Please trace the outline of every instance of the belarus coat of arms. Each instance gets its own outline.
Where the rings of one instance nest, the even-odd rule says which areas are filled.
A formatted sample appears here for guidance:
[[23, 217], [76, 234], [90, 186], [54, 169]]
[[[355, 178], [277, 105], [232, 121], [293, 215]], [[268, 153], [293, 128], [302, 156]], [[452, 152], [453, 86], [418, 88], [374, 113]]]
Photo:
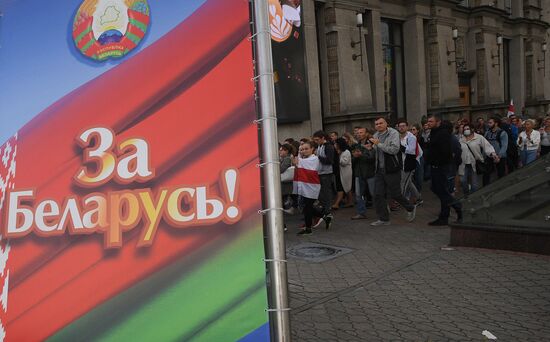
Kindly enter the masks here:
[[137, 47], [143, 39], [147, 31], [150, 21], [150, 10], [146, 0], [84, 0], [76, 14], [73, 25], [73, 39], [77, 48], [86, 56], [97, 61], [102, 61], [112, 58], [121, 58]]

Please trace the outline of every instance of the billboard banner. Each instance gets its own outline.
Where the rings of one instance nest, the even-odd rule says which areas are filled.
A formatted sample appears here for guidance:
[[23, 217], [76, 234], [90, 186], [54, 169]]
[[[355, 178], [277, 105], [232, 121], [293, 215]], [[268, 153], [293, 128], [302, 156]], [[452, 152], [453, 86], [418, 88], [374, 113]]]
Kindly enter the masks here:
[[138, 341], [269, 341], [262, 218], [258, 214], [261, 204], [259, 158], [254, 89], [248, 1], [205, 0], [167, 1], [121, 0], [13, 1], [0, 0], [0, 104], [0, 179], [0, 341], [62, 341], [85, 340]]
[[278, 121], [282, 123], [293, 123], [302, 122], [310, 119], [305, 54], [305, 44], [302, 24], [303, 20], [302, 0], [269, 0], [269, 12], [273, 57], [273, 66], [275, 74], [275, 90]]

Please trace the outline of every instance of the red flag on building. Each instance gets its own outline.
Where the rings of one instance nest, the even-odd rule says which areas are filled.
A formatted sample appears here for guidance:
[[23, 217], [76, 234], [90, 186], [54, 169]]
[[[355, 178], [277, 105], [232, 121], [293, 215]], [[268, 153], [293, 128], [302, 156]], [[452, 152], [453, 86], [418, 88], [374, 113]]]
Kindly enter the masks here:
[[507, 117], [512, 117], [510, 116], [515, 115], [515, 110], [513, 100], [513, 98], [510, 103], [507, 115]]

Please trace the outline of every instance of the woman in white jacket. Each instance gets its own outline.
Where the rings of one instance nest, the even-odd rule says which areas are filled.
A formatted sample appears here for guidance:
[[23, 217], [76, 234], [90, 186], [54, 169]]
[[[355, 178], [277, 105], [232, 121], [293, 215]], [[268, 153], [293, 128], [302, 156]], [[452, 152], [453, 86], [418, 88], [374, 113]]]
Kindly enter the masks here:
[[349, 150], [349, 146], [344, 138], [338, 138], [335, 143], [335, 147], [339, 157], [339, 177], [336, 181], [337, 195], [335, 202], [332, 207], [334, 209], [338, 209], [340, 206], [340, 202], [344, 199], [344, 195], [347, 195], [346, 207], [353, 207], [353, 197], [351, 193], [352, 183], [353, 179], [352, 160], [351, 152]]
[[478, 189], [478, 170], [476, 168], [476, 161], [484, 162], [485, 156], [493, 158], [497, 163], [498, 157], [494, 148], [485, 137], [476, 133], [472, 130], [470, 125], [466, 125], [464, 125], [463, 135], [460, 141], [462, 149], [462, 163], [459, 167], [459, 174], [461, 178], [462, 187], [463, 191], [466, 196]]
[[518, 141], [518, 145], [520, 149], [520, 154], [522, 166], [526, 166], [536, 160], [539, 147], [540, 147], [541, 138], [540, 131], [534, 130], [535, 122], [530, 119], [525, 121], [524, 125], [526, 130], [519, 134]]

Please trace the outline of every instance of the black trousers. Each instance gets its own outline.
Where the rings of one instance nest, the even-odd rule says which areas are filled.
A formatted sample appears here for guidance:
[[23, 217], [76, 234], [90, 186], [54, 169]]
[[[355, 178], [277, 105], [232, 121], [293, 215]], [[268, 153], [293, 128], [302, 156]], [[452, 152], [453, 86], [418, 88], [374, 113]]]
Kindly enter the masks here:
[[314, 217], [323, 217], [323, 213], [321, 211], [314, 207], [314, 202], [317, 200], [303, 197], [302, 198], [304, 206], [303, 213], [304, 213], [305, 225], [306, 228], [312, 228], [313, 220]]
[[335, 181], [334, 174], [324, 174], [319, 176], [320, 178], [321, 188], [318, 200], [320, 205], [322, 207], [324, 215], [330, 214], [332, 206], [334, 200], [335, 188]]
[[438, 167], [431, 166], [432, 192], [440, 199], [441, 210], [440, 208], [439, 220], [448, 221], [450, 214], [450, 207], [452, 206], [457, 212], [461, 214], [462, 210], [461, 204], [456, 202], [455, 198], [449, 193], [448, 181], [450, 165]]
[[388, 210], [387, 201], [388, 196], [403, 206], [408, 212], [413, 211], [414, 207], [403, 195], [401, 188], [401, 171], [391, 174], [387, 174], [379, 170], [375, 175], [375, 190], [374, 203], [379, 220], [388, 222], [390, 219], [390, 214]]

